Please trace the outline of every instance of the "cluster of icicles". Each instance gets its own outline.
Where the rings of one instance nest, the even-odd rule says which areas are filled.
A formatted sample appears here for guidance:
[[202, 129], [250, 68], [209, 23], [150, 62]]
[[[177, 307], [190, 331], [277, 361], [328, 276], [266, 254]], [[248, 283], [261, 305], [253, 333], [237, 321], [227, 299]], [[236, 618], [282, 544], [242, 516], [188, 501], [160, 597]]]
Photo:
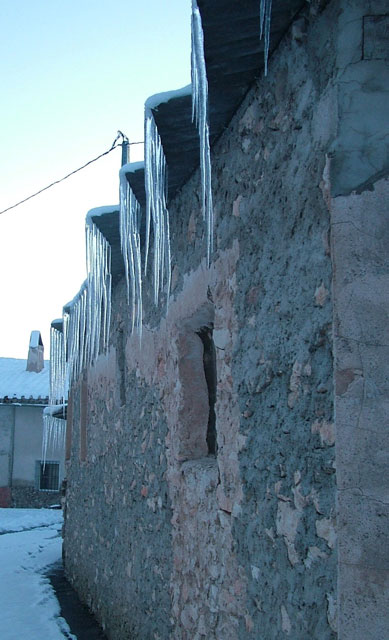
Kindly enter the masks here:
[[128, 303], [131, 307], [131, 327], [132, 331], [137, 330], [140, 336], [142, 331], [142, 275], [141, 262], [140, 231], [141, 209], [126, 178], [125, 173], [120, 172], [120, 231], [121, 249], [125, 267], [125, 272], [127, 287], [127, 297]]
[[87, 366], [93, 365], [101, 351], [105, 351], [108, 347], [111, 313], [111, 255], [110, 246], [95, 224], [88, 223], [86, 229], [86, 243], [87, 277], [79, 292], [72, 302], [64, 308], [63, 322], [64, 342], [64, 355], [67, 364], [69, 385], [80, 376], [83, 369]]
[[[64, 336], [63, 332], [52, 326], [50, 336], [50, 383], [49, 406], [43, 415], [42, 459], [45, 464], [48, 457], [48, 453], [54, 454], [55, 450], [62, 450], [65, 442], [66, 424], [64, 419], [65, 415], [65, 404], [67, 396], [67, 387], [68, 383], [65, 353]], [[62, 411], [62, 417], [57, 417]], [[51, 415], [55, 411], [56, 415]]]
[[[84, 367], [93, 364], [100, 352], [107, 350], [109, 337], [111, 298], [110, 246], [94, 224], [88, 223], [86, 233], [87, 259], [87, 278], [76, 297], [64, 310], [63, 323], [63, 332], [52, 328], [51, 349], [51, 376], [50, 405], [65, 405], [68, 387], [78, 379]], [[147, 273], [150, 244], [151, 228], [153, 232], [153, 278], [154, 300], [157, 305], [160, 294], [165, 291], [168, 305], [171, 282], [171, 259], [169, 217], [167, 205], [167, 166], [159, 134], [151, 109], [146, 108], [145, 121], [145, 182], [146, 204], [146, 231], [144, 273]], [[192, 97], [192, 118], [199, 132], [202, 211], [206, 226], [206, 240], [207, 262], [209, 266], [213, 248], [214, 220], [212, 194], [208, 104], [208, 84], [204, 51], [204, 38], [200, 11], [196, 0], [192, 0], [192, 40], [191, 63]], [[131, 331], [142, 335], [142, 274], [140, 236], [141, 209], [123, 171], [120, 175], [120, 229], [121, 249], [125, 266], [128, 303], [131, 309]], [[44, 418], [44, 461], [50, 447], [63, 445], [65, 434], [65, 421], [47, 413]], [[270, 38], [270, 28], [272, 0], [260, 0], [260, 38], [264, 37], [264, 67], [267, 76]]]
[[63, 451], [65, 445], [66, 431], [66, 420], [63, 418], [58, 418], [54, 416], [44, 414], [43, 419], [43, 429], [42, 452], [42, 461], [45, 466], [47, 460], [57, 453]]
[[[211, 165], [209, 131], [208, 96], [208, 85], [204, 49], [204, 38], [200, 11], [196, 0], [192, 0], [191, 51], [192, 110], [192, 119], [195, 123], [199, 133], [200, 147], [200, 168], [202, 191], [202, 211], [206, 226], [207, 263], [209, 267], [211, 255], [213, 251], [214, 219], [212, 195]], [[265, 75], [267, 75], [269, 49], [272, 0], [260, 0], [260, 40], [264, 35], [264, 63]]]
[[50, 390], [49, 405], [44, 412], [42, 459], [46, 461], [48, 452], [64, 446], [66, 402], [68, 390], [73, 381], [77, 380], [85, 367], [93, 365], [99, 354], [108, 347], [111, 309], [111, 291], [110, 246], [94, 224], [89, 223], [86, 228], [87, 277], [76, 297], [64, 309], [62, 331], [52, 327], [50, 349]]

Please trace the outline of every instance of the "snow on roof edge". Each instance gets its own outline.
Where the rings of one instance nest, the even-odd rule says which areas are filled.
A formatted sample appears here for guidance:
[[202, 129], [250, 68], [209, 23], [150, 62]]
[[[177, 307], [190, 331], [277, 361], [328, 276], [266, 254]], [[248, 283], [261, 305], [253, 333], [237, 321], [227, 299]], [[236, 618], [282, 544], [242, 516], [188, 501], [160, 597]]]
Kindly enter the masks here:
[[63, 318], [59, 318], [52, 320], [50, 325], [51, 329], [56, 331], [60, 333], [63, 333]]
[[125, 175], [130, 173], [134, 173], [139, 170], [144, 169], [144, 160], [136, 162], [132, 162], [125, 164], [120, 168], [119, 172], [119, 176]]
[[63, 308], [64, 312], [65, 312], [71, 309], [78, 300], [84, 291], [87, 287], [88, 280], [86, 279], [85, 279], [76, 295], [75, 294], [74, 298], [64, 305]]
[[58, 417], [58, 414], [62, 413], [63, 415], [65, 412], [67, 407], [67, 403], [62, 403], [64, 404], [50, 405], [46, 406], [42, 413], [45, 415], [54, 417]]
[[103, 215], [114, 213], [119, 211], [120, 207], [118, 203], [117, 205], [111, 205], [98, 207], [90, 209], [87, 214], [85, 220], [87, 225], [93, 223], [93, 218], [99, 217]]
[[178, 89], [154, 94], [147, 99], [145, 103], [145, 110], [146, 114], [150, 113], [153, 110], [158, 110], [158, 106], [166, 103], [173, 99], [188, 96], [192, 94], [192, 85], [190, 84]]

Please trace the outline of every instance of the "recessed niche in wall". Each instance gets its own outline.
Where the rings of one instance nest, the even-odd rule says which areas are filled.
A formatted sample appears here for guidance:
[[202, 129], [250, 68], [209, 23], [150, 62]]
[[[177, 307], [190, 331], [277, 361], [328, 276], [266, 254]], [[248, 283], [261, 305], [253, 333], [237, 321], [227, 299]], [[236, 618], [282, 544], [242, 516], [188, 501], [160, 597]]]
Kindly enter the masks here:
[[195, 333], [201, 338], [203, 346], [203, 366], [208, 392], [208, 421], [207, 426], [206, 439], [208, 450], [208, 454], [216, 455], [217, 451], [216, 417], [215, 408], [217, 383], [216, 368], [216, 353], [213, 338], [213, 324], [210, 326], [205, 326]]
[[216, 402], [216, 358], [213, 337], [214, 305], [208, 300], [189, 318], [181, 325], [177, 342], [178, 350], [178, 371], [179, 381], [177, 399], [179, 403], [179, 421], [175, 438], [175, 444], [178, 458], [182, 461], [186, 460], [203, 458], [209, 455], [216, 455], [217, 448], [215, 402]]

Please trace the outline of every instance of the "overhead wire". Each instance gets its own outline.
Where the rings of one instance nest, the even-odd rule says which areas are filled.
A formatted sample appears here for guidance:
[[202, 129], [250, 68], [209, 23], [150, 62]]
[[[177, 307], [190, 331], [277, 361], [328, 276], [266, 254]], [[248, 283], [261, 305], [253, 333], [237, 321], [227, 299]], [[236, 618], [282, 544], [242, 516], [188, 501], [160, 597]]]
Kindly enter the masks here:
[[[70, 177], [76, 173], [82, 170], [91, 164], [110, 153], [116, 148], [124, 143], [129, 145], [129, 146], [141, 144], [144, 144], [145, 141], [129, 142], [127, 137], [120, 131], [118, 131], [117, 135], [110, 148], [96, 157], [90, 160], [80, 167], [74, 170], [60, 179], [57, 180], [27, 197], [1, 211], [0, 210], [0, 215], [17, 207], [47, 190], [56, 185], [62, 182]], [[121, 138], [123, 142], [118, 142]]]

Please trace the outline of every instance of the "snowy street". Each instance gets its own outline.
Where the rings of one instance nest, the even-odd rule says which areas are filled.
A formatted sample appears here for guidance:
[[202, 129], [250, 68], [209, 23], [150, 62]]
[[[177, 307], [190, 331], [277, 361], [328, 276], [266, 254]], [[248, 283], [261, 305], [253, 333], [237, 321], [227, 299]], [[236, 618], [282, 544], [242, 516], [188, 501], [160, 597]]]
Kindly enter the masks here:
[[60, 606], [46, 574], [50, 566], [61, 560], [61, 540], [62, 510], [38, 509], [0, 509], [0, 598], [1, 604], [0, 627], [0, 640], [41, 640], [46, 637], [51, 640], [76, 639], [74, 635], [70, 633], [68, 625], [60, 615]]

